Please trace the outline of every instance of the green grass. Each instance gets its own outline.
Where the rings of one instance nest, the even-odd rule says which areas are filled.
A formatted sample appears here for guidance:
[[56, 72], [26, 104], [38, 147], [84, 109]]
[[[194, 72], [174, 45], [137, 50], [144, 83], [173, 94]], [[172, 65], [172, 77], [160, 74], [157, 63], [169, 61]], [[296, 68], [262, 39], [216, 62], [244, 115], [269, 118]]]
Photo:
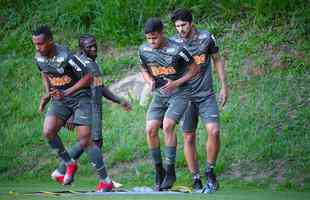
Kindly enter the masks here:
[[[94, 33], [98, 38], [100, 51], [98, 61], [104, 74], [105, 84], [109, 85], [126, 74], [139, 69], [137, 54], [137, 45], [143, 40], [142, 27], [146, 18], [152, 15], [158, 15], [164, 19], [169, 36], [174, 34], [174, 29], [168, 18], [168, 12], [178, 5], [190, 6], [194, 12], [199, 28], [206, 28], [215, 34], [223, 56], [226, 61], [226, 68], [230, 89], [229, 102], [221, 112], [222, 131], [221, 135], [222, 145], [216, 171], [224, 188], [231, 188], [237, 183], [239, 188], [264, 189], [276, 191], [294, 190], [299, 191], [310, 191], [310, 162], [307, 156], [310, 152], [309, 117], [310, 119], [308, 86], [310, 82], [309, 60], [310, 44], [307, 34], [309, 28], [307, 6], [303, 6], [300, 0], [294, 5], [285, 1], [276, 12], [267, 12], [278, 6], [277, 1], [240, 1], [233, 3], [229, 1], [208, 4], [204, 1], [143, 1], [133, 5], [128, 1], [89, 1], [82, 5], [70, 0], [56, 7], [60, 1], [48, 3], [42, 0], [34, 2], [21, 1], [17, 6], [5, 1], [1, 2], [5, 9], [1, 9], [0, 24], [2, 28], [0, 32], [1, 43], [0, 50], [0, 116], [1, 120], [0, 165], [1, 191], [7, 191], [9, 187], [4, 187], [7, 181], [13, 184], [29, 180], [49, 183], [49, 174], [57, 165], [58, 161], [49, 149], [41, 134], [43, 115], [36, 111], [42, 89], [40, 75], [32, 60], [34, 51], [30, 38], [30, 30], [35, 23], [44, 22], [52, 25], [55, 32], [55, 40], [61, 43], [65, 43], [73, 49], [77, 47], [76, 37], [81, 33], [88, 32]], [[144, 129], [146, 108], [139, 106], [136, 100], [132, 99], [134, 107], [132, 113], [126, 113], [116, 105], [104, 104], [104, 144], [103, 151], [107, 166], [113, 178], [127, 187], [132, 187], [137, 184], [149, 186], [153, 184], [154, 172], [149, 158]], [[178, 179], [177, 184], [190, 186], [191, 178], [184, 161], [182, 135], [178, 126], [177, 131], [178, 136], [177, 173]], [[79, 172], [80, 180], [90, 189], [96, 184], [97, 180], [86, 156], [81, 156]], [[203, 147], [207, 137], [201, 123], [198, 130], [198, 145], [201, 170], [202, 172], [205, 158]], [[76, 140], [75, 133], [62, 130], [61, 135], [65, 144], [73, 144]], [[230, 198], [225, 190], [215, 199]], [[243, 195], [235, 194], [232, 198], [243, 199]], [[218, 82], [215, 78], [215, 89], [219, 90]], [[37, 185], [31, 185], [24, 190], [30, 190]], [[266, 198], [271, 198], [271, 193], [266, 192]], [[2, 22], [3, 16], [7, 23]], [[15, 190], [21, 190], [19, 185]], [[47, 185], [52, 188], [60, 187]], [[265, 12], [270, 13], [263, 17]]]
[[23, 195], [25, 194], [38, 191], [47, 191], [54, 192], [52, 191], [73, 190], [78, 190], [87, 191], [91, 190], [92, 186], [88, 184], [85, 184], [81, 186], [73, 186], [69, 188], [64, 188], [55, 184], [43, 182], [38, 182], [34, 183], [30, 182], [25, 185], [25, 181], [24, 183], [10, 183], [5, 185], [0, 185], [0, 195], [1, 199], [17, 199], [15, 200], [24, 199], [84, 199], [82, 200], [91, 199], [124, 199], [124, 197], [127, 199], [137, 199], [141, 200], [146, 199], [167, 199], [172, 200], [181, 199], [196, 200], [200, 199], [223, 200], [234, 200], [251, 199], [256, 200], [262, 199], [271, 200], [278, 200], [282, 199], [289, 200], [301, 200], [308, 199], [310, 194], [309, 192], [276, 192], [268, 190], [262, 190], [247, 188], [241, 189], [223, 188], [219, 191], [213, 194], [191, 194], [169, 195], [128, 195], [98, 196], [90, 196], [68, 195], [57, 196], [47, 195], [37, 196], [31, 195], [33, 196]]

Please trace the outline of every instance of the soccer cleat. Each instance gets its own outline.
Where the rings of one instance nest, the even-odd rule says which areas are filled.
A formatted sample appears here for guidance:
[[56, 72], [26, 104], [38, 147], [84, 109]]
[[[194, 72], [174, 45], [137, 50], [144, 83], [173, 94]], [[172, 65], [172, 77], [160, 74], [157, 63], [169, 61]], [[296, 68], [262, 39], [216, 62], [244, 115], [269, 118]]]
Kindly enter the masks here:
[[199, 178], [195, 178], [194, 180], [193, 178], [193, 183], [192, 188], [193, 186], [193, 191], [198, 191], [202, 189], [203, 187], [201, 180]]
[[66, 168], [66, 173], [64, 177], [63, 183], [64, 185], [68, 185], [72, 183], [73, 182], [75, 173], [78, 167], [76, 162], [71, 162], [73, 163], [68, 164]]
[[53, 170], [55, 171], [51, 174], [51, 178], [57, 182], [61, 184], [63, 184], [64, 178], [65, 175], [59, 172], [57, 168], [56, 170]]
[[108, 183], [103, 181], [100, 181], [96, 188], [96, 192], [111, 192], [113, 188], [113, 182]]
[[169, 164], [171, 165], [167, 165], [167, 168], [165, 177], [161, 185], [160, 184], [160, 189], [163, 190], [171, 189], [176, 180], [175, 169], [174, 164]]
[[208, 179], [206, 185], [203, 187], [202, 192], [203, 193], [211, 193], [217, 191], [219, 188], [219, 184], [216, 178], [216, 175], [212, 172], [214, 171], [211, 171], [206, 173], [207, 179]]
[[154, 191], [161, 191], [160, 186], [162, 183], [165, 176], [165, 172], [164, 168], [163, 168], [161, 163], [156, 165], [155, 166], [156, 173], [155, 176], [155, 186]]

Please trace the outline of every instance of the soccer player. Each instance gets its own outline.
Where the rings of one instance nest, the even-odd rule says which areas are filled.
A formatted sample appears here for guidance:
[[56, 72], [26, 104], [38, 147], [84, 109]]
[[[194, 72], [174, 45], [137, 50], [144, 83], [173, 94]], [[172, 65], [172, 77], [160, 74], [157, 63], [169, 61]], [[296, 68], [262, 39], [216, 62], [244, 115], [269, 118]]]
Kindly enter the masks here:
[[60, 129], [71, 115], [74, 114], [73, 122], [77, 125], [77, 135], [80, 147], [88, 153], [91, 161], [97, 170], [100, 180], [99, 184], [103, 181], [105, 174], [105, 169], [100, 149], [92, 143], [90, 130], [91, 118], [91, 101], [89, 87], [92, 82], [92, 77], [85, 67], [78, 69], [70, 65], [69, 66], [70, 53], [67, 48], [54, 42], [52, 34], [48, 26], [41, 26], [32, 32], [32, 41], [36, 49], [35, 61], [41, 73], [47, 94], [45, 96], [49, 98], [48, 96], [52, 97], [51, 104], [44, 120], [43, 135], [47, 140], [52, 149], [54, 149], [66, 166], [66, 172], [63, 179], [63, 184], [66, 185], [70, 184], [73, 180], [77, 167], [76, 161], [68, 154], [58, 134]]
[[[177, 146], [176, 136], [174, 132], [174, 128], [186, 109], [188, 104], [188, 97], [186, 89], [186, 82], [199, 72], [199, 68], [194, 62], [192, 57], [187, 50], [176, 43], [169, 40], [164, 36], [163, 29], [163, 24], [161, 20], [157, 18], [150, 18], [146, 23], [144, 27], [144, 31], [147, 42], [143, 44], [139, 47], [139, 55], [141, 62], [141, 69], [144, 80], [154, 92], [152, 101], [148, 109], [146, 123], [147, 141], [155, 167], [156, 176], [155, 181], [155, 189], [157, 191], [171, 188], [176, 180], [175, 169], [176, 146]], [[164, 134], [165, 146], [165, 157], [166, 171], [163, 167], [158, 132], [158, 131], [162, 124]]]
[[[87, 68], [90, 72], [93, 78], [93, 81], [91, 87], [91, 93], [92, 115], [92, 124], [91, 128], [92, 138], [93, 142], [101, 149], [102, 145], [102, 96], [103, 96], [112, 101], [121, 105], [126, 111], [130, 111], [131, 107], [130, 103], [125, 100], [118, 97], [111, 92], [103, 83], [101, 70], [96, 62], [97, 54], [97, 44], [96, 40], [94, 36], [87, 34], [83, 34], [85, 35], [80, 36], [79, 41], [80, 52], [76, 54], [69, 60], [69, 64], [78, 69], [83, 68]], [[64, 162], [61, 162], [58, 168], [53, 172], [52, 177], [55, 180], [61, 183], [65, 174], [66, 170]], [[83, 149], [78, 145], [74, 145], [69, 151], [69, 153], [75, 160], [79, 158], [83, 152]], [[97, 187], [97, 191], [101, 191], [103, 188], [112, 187], [110, 179], [107, 177], [105, 182], [101, 182]]]
[[227, 100], [228, 94], [228, 90], [225, 78], [224, 63], [219, 53], [219, 49], [216, 43], [214, 36], [206, 30], [197, 30], [192, 22], [192, 15], [190, 11], [186, 9], [177, 9], [172, 14], [171, 19], [175, 26], [178, 34], [171, 38], [173, 40], [187, 48], [190, 53], [194, 58], [195, 62], [201, 67], [201, 72], [195, 79], [188, 81], [191, 89], [190, 104], [181, 121], [182, 127], [184, 134], [184, 152], [188, 167], [193, 176], [193, 188], [197, 190], [202, 188], [202, 184], [200, 178], [195, 141], [196, 135], [196, 131], [198, 120], [198, 116], [200, 116], [208, 133], [208, 139], [205, 148], [207, 154], [205, 174], [207, 178], [207, 182], [202, 191], [207, 193], [218, 189], [219, 185], [214, 172], [216, 161], [220, 147], [220, 137], [219, 114], [218, 108], [212, 84], [212, 79], [211, 58], [218, 74], [221, 84], [221, 89], [219, 95], [221, 106], [224, 106]]

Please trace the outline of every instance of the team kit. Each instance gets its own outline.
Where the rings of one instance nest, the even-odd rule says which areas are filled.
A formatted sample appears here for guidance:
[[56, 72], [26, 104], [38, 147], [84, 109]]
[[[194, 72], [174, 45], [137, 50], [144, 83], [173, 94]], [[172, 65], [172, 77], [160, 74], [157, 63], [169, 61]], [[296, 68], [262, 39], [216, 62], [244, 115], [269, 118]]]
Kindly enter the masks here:
[[[225, 78], [224, 63], [222, 59], [214, 36], [205, 29], [197, 29], [194, 25], [191, 10], [180, 8], [173, 11], [171, 15], [171, 22], [175, 26], [176, 34], [168, 38], [164, 32], [164, 26], [160, 18], [153, 17], [148, 19], [144, 26], [145, 42], [138, 48], [138, 55], [140, 62], [140, 70], [146, 85], [152, 90], [152, 99], [147, 110], [145, 127], [146, 141], [153, 164], [155, 174], [154, 181], [154, 191], [166, 191], [172, 188], [177, 178], [175, 170], [176, 166], [177, 140], [175, 127], [178, 123], [183, 133], [184, 145], [184, 152], [189, 172], [192, 176], [192, 187], [193, 191], [204, 193], [211, 193], [219, 190], [219, 182], [215, 173], [216, 162], [220, 147], [219, 106], [224, 106], [228, 96], [228, 90]], [[70, 185], [73, 181], [78, 168], [78, 159], [85, 152], [98, 177], [96, 192], [111, 192], [115, 186], [106, 169], [102, 152], [102, 97], [120, 105], [126, 112], [130, 112], [132, 108], [130, 102], [116, 95], [103, 84], [101, 68], [97, 63], [97, 42], [95, 36], [88, 34], [81, 35], [78, 39], [78, 50], [75, 54], [65, 46], [55, 42], [51, 30], [48, 26], [44, 25], [32, 30], [32, 41], [36, 51], [34, 61], [42, 77], [44, 91], [38, 108], [39, 112], [45, 112], [43, 127], [43, 135], [51, 150], [55, 151], [60, 160], [58, 167], [51, 174], [52, 179], [63, 185]], [[206, 155], [203, 174], [200, 171], [195, 141], [197, 126], [199, 119], [203, 124], [208, 135], [205, 147]], [[67, 149], [59, 136], [59, 130], [64, 127], [76, 130], [77, 142]], [[212, 68], [217, 72], [221, 88], [217, 99], [213, 89]], [[164, 133], [164, 144], [160, 146], [159, 129]]]

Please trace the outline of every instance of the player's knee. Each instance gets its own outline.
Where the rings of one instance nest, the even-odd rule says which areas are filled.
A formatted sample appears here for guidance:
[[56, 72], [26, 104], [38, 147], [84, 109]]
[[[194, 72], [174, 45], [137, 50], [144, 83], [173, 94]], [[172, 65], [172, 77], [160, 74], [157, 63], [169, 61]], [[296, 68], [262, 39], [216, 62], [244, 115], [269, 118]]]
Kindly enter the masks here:
[[84, 149], [90, 146], [90, 142], [91, 143], [89, 139], [83, 138], [82, 137], [79, 141], [79, 143], [82, 149], [83, 148]]
[[157, 137], [158, 133], [158, 130], [156, 126], [153, 126], [151, 125], [146, 127], [146, 132], [149, 137], [154, 138], [152, 137]]
[[184, 143], [190, 145], [191, 145], [195, 144], [195, 140], [196, 138], [195, 133], [185, 133], [184, 136]]
[[163, 131], [165, 134], [169, 134], [173, 132], [174, 126], [174, 124], [170, 123], [166, 123], [164, 124], [163, 125]]
[[214, 129], [213, 127], [210, 131], [209, 129], [209, 136], [217, 138], [220, 136], [220, 132], [218, 128], [216, 126]]
[[78, 138], [80, 146], [82, 146], [80, 147], [84, 149], [88, 147], [89, 147], [91, 143], [91, 138], [87, 135], [83, 135], [85, 136], [81, 136]]

